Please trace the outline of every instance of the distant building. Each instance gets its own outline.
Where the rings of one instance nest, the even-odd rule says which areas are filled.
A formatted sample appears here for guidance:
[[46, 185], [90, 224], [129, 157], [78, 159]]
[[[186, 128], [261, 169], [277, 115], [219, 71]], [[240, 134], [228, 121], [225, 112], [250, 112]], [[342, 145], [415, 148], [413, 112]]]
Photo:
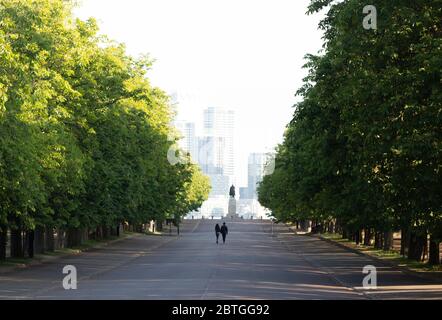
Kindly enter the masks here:
[[264, 175], [271, 173], [272, 169], [272, 156], [274, 155], [263, 153], [251, 153], [248, 158], [248, 186], [239, 188], [240, 197], [238, 204], [238, 211], [240, 216], [246, 219], [257, 218], [262, 218], [267, 219], [269, 216], [269, 211], [262, 207], [258, 201], [257, 190], [258, 183], [262, 181]]
[[222, 175], [224, 174], [224, 170], [223, 156], [225, 143], [224, 142], [224, 138], [220, 137], [205, 136], [199, 138], [198, 149], [198, 162], [201, 168], [205, 174]]
[[234, 122], [235, 116], [234, 111], [211, 107], [205, 110], [204, 111], [204, 138], [212, 138], [212, 151], [214, 156], [213, 160], [215, 161], [216, 165], [222, 168], [222, 174], [233, 177], [235, 174], [234, 140]]
[[234, 158], [234, 123], [235, 111], [212, 107], [204, 110], [204, 136], [199, 138], [198, 155], [199, 163], [203, 172], [210, 177], [212, 184], [211, 198], [216, 197], [227, 197], [229, 188], [234, 181], [235, 167]]
[[265, 167], [267, 163], [268, 159], [268, 155], [264, 153], [253, 153], [249, 155], [248, 160], [248, 199], [257, 199], [257, 184], [262, 181], [264, 174]]
[[230, 181], [231, 181], [230, 177], [222, 174], [208, 174], [209, 177], [211, 181], [212, 190], [211, 191], [210, 197], [227, 197], [229, 191], [230, 185]]
[[258, 201], [257, 199], [247, 199], [245, 200], [240, 200], [239, 202], [239, 206], [242, 210], [243, 208], [247, 209], [245, 210], [239, 215], [244, 217], [242, 218], [249, 219], [249, 218], [268, 219], [270, 216], [270, 211], [262, 206], [261, 205]]
[[183, 138], [179, 142], [180, 147], [186, 152], [190, 154], [194, 162], [198, 162], [198, 139], [196, 135], [195, 123], [189, 122], [179, 121], [175, 121], [175, 126], [180, 132]]
[[247, 199], [251, 198], [249, 196], [249, 189], [246, 187], [240, 187], [239, 190], [240, 195], [240, 199]]

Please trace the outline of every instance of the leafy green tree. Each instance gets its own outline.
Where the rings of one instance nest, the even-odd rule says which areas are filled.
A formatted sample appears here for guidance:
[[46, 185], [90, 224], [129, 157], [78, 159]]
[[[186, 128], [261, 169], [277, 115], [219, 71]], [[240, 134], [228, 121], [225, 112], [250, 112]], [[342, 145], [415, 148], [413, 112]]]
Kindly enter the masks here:
[[2, 161], [6, 169], [3, 173], [3, 195], [5, 208], [2, 212], [8, 222], [12, 236], [12, 255], [23, 256], [21, 236], [24, 229], [32, 229], [43, 220], [51, 220], [51, 210], [46, 210], [51, 190], [58, 188], [58, 177], [63, 170], [71, 170], [64, 165], [71, 162], [63, 157], [70, 152], [71, 147], [75, 148], [75, 142], [61, 122], [67, 116], [63, 104], [72, 92], [64, 79], [52, 64], [58, 61], [57, 50], [60, 46], [58, 32], [63, 26], [63, 20], [59, 17], [64, 15], [66, 9], [59, 3], [44, 1], [8, 1], [4, 0], [0, 12], [0, 19], [2, 26], [2, 51], [4, 56], [1, 63], [4, 110], [1, 130], [5, 132], [2, 136]]
[[372, 230], [376, 231], [376, 238], [384, 239], [384, 249], [391, 248], [391, 232], [400, 228], [403, 232], [403, 253], [407, 246], [409, 258], [420, 259], [426, 242], [427, 233], [431, 235], [431, 261], [438, 264], [441, 220], [440, 181], [440, 109], [441, 31], [438, 25], [442, 12], [433, 1], [376, 1], [372, 3], [378, 10], [378, 30], [366, 30], [362, 27], [364, 0], [339, 1], [327, 0], [312, 0], [308, 11], [312, 13], [327, 8], [327, 15], [320, 25], [324, 32], [324, 54], [307, 56], [309, 73], [304, 85], [298, 92], [304, 100], [297, 105], [295, 115], [288, 128], [283, 145], [278, 149], [277, 162], [281, 162], [273, 176], [265, 178], [260, 187], [260, 201], [280, 216], [305, 217], [323, 220], [329, 218], [335, 219], [347, 235], [360, 242], [360, 230], [365, 229], [369, 239]]
[[11, 230], [12, 256], [23, 256], [22, 235], [25, 230], [30, 244], [27, 252], [32, 255], [35, 237], [37, 247], [42, 245], [46, 233], [49, 251], [54, 248], [54, 228], [60, 235], [66, 232], [68, 246], [76, 246], [90, 233], [98, 237], [107, 235], [123, 222], [141, 224], [153, 219], [161, 220], [171, 215], [182, 216], [185, 211], [197, 208], [207, 196], [207, 181], [194, 165], [172, 166], [167, 159], [167, 153], [172, 143], [168, 138], [173, 130], [170, 125], [174, 116], [167, 95], [159, 89], [151, 86], [147, 76], [151, 63], [147, 56], [136, 60], [127, 54], [123, 45], [116, 44], [98, 35], [97, 23], [92, 19], [85, 21], [72, 18], [72, 1], [54, 0], [3, 0], [0, 4], [0, 250], [0, 259], [4, 259], [7, 230]]

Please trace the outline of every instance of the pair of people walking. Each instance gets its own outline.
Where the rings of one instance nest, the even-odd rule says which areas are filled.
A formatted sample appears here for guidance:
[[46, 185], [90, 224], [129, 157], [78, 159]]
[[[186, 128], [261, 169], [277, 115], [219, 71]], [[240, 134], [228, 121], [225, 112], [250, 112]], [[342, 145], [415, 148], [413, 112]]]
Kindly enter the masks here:
[[219, 241], [219, 237], [221, 233], [222, 236], [223, 242], [224, 245], [226, 241], [226, 237], [228, 233], [228, 229], [225, 222], [224, 222], [222, 226], [220, 227], [218, 223], [215, 227], [216, 238], [216, 242], [218, 245]]

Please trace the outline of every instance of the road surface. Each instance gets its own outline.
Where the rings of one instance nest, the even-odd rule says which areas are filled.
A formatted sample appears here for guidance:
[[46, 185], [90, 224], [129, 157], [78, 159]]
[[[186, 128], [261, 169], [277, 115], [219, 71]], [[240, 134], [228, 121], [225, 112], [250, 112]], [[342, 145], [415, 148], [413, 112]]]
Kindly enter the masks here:
[[[420, 299], [442, 299], [442, 284], [408, 275], [373, 260], [314, 237], [294, 235], [283, 225], [275, 225], [273, 237], [271, 223], [262, 221], [228, 222], [229, 233], [226, 245], [215, 245], [214, 221], [186, 221], [181, 237], [140, 236], [115, 243], [107, 247], [6, 274], [0, 274], [0, 299], [213, 299]], [[367, 265], [376, 265], [378, 273], [378, 290], [367, 290], [362, 289], [362, 268]], [[78, 274], [78, 290], [64, 290], [62, 284], [63, 276], [62, 270], [65, 265], [76, 266]]]

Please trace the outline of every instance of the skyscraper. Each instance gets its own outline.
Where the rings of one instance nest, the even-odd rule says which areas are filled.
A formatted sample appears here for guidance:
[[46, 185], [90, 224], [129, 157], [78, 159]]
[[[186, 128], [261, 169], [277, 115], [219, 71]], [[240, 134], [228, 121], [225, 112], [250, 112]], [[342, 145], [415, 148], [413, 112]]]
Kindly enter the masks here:
[[191, 122], [179, 121], [175, 121], [175, 126], [180, 132], [183, 138], [179, 142], [180, 147], [191, 155], [193, 161], [198, 163], [198, 139], [196, 135], [195, 123]]
[[214, 160], [222, 169], [222, 174], [233, 177], [235, 175], [234, 142], [234, 122], [235, 116], [234, 111], [211, 107], [205, 110], [204, 111], [204, 135], [209, 138], [213, 138], [213, 151], [215, 156]]
[[248, 195], [248, 199], [257, 199], [257, 184], [262, 181], [264, 174], [265, 167], [267, 163], [268, 159], [268, 155], [264, 153], [251, 153], [248, 158], [248, 189], [247, 193]]
[[273, 155], [268, 153], [251, 153], [248, 158], [248, 187], [244, 188], [240, 188], [240, 198], [238, 202], [240, 215], [247, 218], [256, 217], [260, 217], [264, 218], [268, 217], [269, 212], [265, 208], [261, 206], [258, 200], [257, 191], [258, 183], [262, 181], [264, 175], [272, 173], [272, 167], [274, 164]]
[[235, 169], [234, 156], [234, 111], [211, 107], [204, 111], [204, 136], [199, 139], [199, 162], [204, 173], [210, 177], [212, 184], [212, 190], [211, 197], [227, 196], [230, 185], [234, 182]]
[[[235, 181], [234, 131], [235, 127], [235, 115], [234, 111], [220, 108], [211, 107], [203, 110], [202, 132], [198, 135], [196, 131], [196, 127], [201, 128], [193, 122], [181, 121], [175, 121], [175, 126], [181, 133], [183, 137], [179, 143], [181, 148], [185, 151], [190, 153], [194, 162], [199, 164], [203, 172], [210, 178], [212, 187], [211, 193], [208, 200], [202, 206], [200, 213], [206, 216], [224, 216], [227, 212], [228, 196], [229, 188]], [[175, 96], [173, 100], [181, 105], [180, 100]]]

